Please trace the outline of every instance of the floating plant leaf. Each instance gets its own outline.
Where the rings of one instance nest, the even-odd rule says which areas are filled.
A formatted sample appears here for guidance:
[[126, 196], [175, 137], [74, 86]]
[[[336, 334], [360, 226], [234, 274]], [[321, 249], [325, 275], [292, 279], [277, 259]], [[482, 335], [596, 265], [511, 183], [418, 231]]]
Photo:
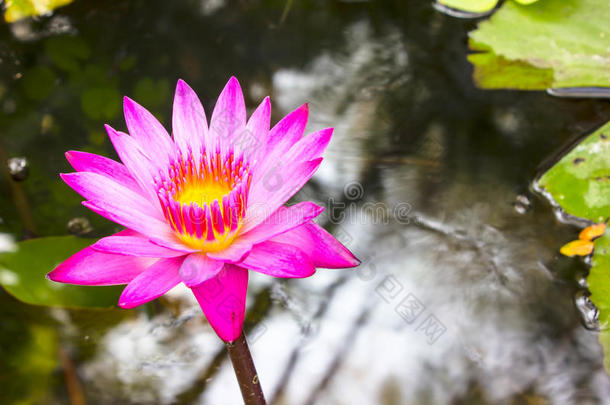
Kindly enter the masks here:
[[11, 23], [27, 17], [47, 14], [56, 8], [70, 3], [74, 0], [5, 0], [5, 12], [4, 17], [7, 23]]
[[569, 215], [589, 220], [596, 223], [605, 222], [610, 216], [610, 121], [577, 145], [539, 179], [536, 186], [546, 194]]
[[[489, 20], [481, 22], [476, 30], [470, 33], [471, 45], [474, 51], [484, 52], [485, 57], [473, 53], [469, 59], [474, 65], [474, 75], [476, 83], [483, 88], [539, 89], [549, 87], [549, 69], [552, 75], [551, 87], [610, 87], [610, 55], [608, 51], [608, 42], [610, 38], [610, 3], [606, 0], [545, 0], [526, 6], [508, 0]], [[513, 62], [529, 68], [518, 71], [511, 81], [507, 74], [507, 69]], [[543, 71], [534, 74], [532, 69], [538, 69]]]
[[497, 4], [499, 0], [439, 0], [439, 3], [443, 5], [451, 8], [474, 13], [481, 13], [489, 11], [493, 9]]
[[590, 244], [591, 239], [601, 236], [593, 241], [593, 254], [592, 265], [587, 281], [591, 294], [590, 299], [599, 311], [599, 320], [602, 331], [599, 336], [600, 342], [604, 348], [605, 357], [604, 362], [606, 369], [610, 374], [610, 229], [604, 224], [610, 216], [610, 121], [580, 142], [538, 180], [537, 187], [568, 214], [598, 223], [586, 228], [579, 234], [579, 240], [566, 245], [562, 249], [563, 255], [587, 254], [591, 252], [572, 248], [575, 243]]
[[489, 50], [484, 52], [470, 54], [467, 58], [475, 67], [473, 74], [475, 82], [482, 88], [491, 89], [500, 89], [509, 88], [523, 90], [544, 90], [553, 86], [553, 69], [549, 68], [538, 68], [526, 62], [519, 60], [509, 60], [503, 57], [499, 57], [493, 51]]
[[604, 364], [606, 369], [610, 374], [610, 230], [607, 230], [605, 235], [595, 241], [595, 248], [592, 263], [592, 267], [588, 276], [587, 281], [591, 294], [590, 298], [593, 303], [599, 309], [599, 320], [601, 331], [599, 339], [604, 349]]
[[[493, 10], [496, 6], [500, 0], [438, 0], [439, 3], [443, 5], [451, 8], [468, 12], [477, 13], [484, 13]], [[539, 0], [514, 0], [519, 3], [524, 4], [530, 4], [535, 2]]]
[[122, 287], [100, 287], [78, 286], [56, 283], [46, 279], [46, 274], [74, 253], [92, 243], [92, 239], [84, 239], [70, 236], [50, 237], [33, 239], [17, 243], [17, 251], [0, 255], [0, 282], [6, 291], [21, 301], [31, 304], [49, 306], [74, 307], [107, 307], [116, 306]]

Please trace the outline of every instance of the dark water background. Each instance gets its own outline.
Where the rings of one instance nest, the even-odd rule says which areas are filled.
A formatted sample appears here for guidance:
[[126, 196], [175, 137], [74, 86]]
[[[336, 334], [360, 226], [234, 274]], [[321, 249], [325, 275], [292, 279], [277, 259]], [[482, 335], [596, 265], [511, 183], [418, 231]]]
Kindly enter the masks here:
[[[116, 157], [103, 131], [104, 122], [122, 130], [121, 95], [129, 95], [154, 112], [169, 127], [173, 86], [182, 77], [198, 92], [208, 113], [230, 75], [241, 81], [250, 110], [266, 95], [272, 95], [273, 123], [303, 102], [310, 102], [310, 131], [333, 125], [336, 132], [320, 171], [298, 197], [327, 205], [326, 225], [364, 261], [358, 270], [321, 270], [311, 279], [288, 281], [252, 276], [247, 323], [255, 359], [267, 398], [277, 404], [610, 404], [610, 381], [604, 371], [596, 333], [585, 328], [573, 298], [581, 293], [585, 264], [558, 255], [558, 247], [576, 236], [576, 228], [558, 223], [549, 204], [530, 192], [530, 184], [549, 157], [610, 119], [610, 103], [602, 101], [556, 99], [541, 92], [485, 91], [475, 88], [467, 60], [467, 34], [476, 24], [439, 14], [427, 1], [386, 0], [382, 1], [103, 1], [78, 0], [50, 16], [0, 27], [0, 146], [3, 157], [26, 156], [31, 174], [19, 186], [27, 200], [14, 200], [7, 178], [0, 183], [0, 231], [13, 237], [65, 235], [70, 220], [83, 217], [94, 229], [86, 235], [99, 238], [117, 227], [80, 206], [80, 197], [60, 181], [57, 173], [71, 171], [62, 154], [73, 148]], [[156, 304], [141, 309], [104, 311], [48, 309], [25, 305], [0, 291], [0, 403], [68, 404], [65, 372], [77, 377], [89, 404], [238, 404], [239, 391], [220, 344], [186, 291], [178, 290]]]

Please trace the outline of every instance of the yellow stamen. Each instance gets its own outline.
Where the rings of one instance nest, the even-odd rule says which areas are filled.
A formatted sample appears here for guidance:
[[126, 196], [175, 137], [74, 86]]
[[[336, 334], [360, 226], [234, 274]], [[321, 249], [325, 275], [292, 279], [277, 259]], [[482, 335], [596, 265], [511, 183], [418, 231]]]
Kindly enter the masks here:
[[190, 183], [186, 185], [183, 190], [176, 194], [174, 198], [180, 203], [189, 205], [193, 202], [202, 207], [206, 204], [211, 204], [214, 200], [218, 200], [220, 205], [222, 204], [223, 197], [228, 194], [231, 190], [227, 185], [221, 182], [216, 182], [208, 181], [206, 182], [202, 182]]

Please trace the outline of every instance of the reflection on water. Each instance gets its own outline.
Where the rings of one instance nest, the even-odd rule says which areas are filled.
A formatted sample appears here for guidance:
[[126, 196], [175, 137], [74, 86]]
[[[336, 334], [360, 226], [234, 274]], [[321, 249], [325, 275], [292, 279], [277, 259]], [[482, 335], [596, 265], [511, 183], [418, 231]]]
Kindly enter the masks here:
[[[80, 0], [53, 16], [2, 28], [0, 50], [4, 71], [0, 87], [2, 146], [10, 157], [26, 156], [30, 163], [30, 176], [22, 183], [40, 235], [72, 233], [100, 236], [115, 228], [79, 206], [79, 199], [57, 179], [57, 172], [69, 170], [62, 153], [69, 148], [110, 154], [110, 144], [100, 132], [106, 120], [121, 128], [119, 94], [133, 95], [168, 124], [171, 90], [177, 76], [186, 79], [202, 96], [207, 109], [228, 75], [237, 74], [244, 88], [249, 108], [271, 93], [275, 120], [304, 102], [310, 102], [310, 131], [334, 125], [335, 135], [320, 171], [296, 199], [314, 200], [328, 207], [322, 222], [364, 261], [356, 270], [321, 270], [310, 279], [281, 281], [253, 273], [248, 299], [247, 330], [266, 396], [275, 404], [606, 403], [610, 397], [610, 384], [603, 368], [596, 333], [582, 327], [578, 307], [594, 320], [580, 282], [586, 268], [577, 261], [557, 256], [557, 248], [573, 237], [573, 230], [557, 222], [550, 207], [527, 190], [540, 162], [571, 139], [610, 118], [607, 103], [588, 101], [558, 100], [541, 93], [485, 92], [474, 89], [465, 57], [467, 24], [441, 15], [425, 2], [296, 2], [286, 11], [283, 3], [206, 1], [186, 3], [98, 2]], [[240, 401], [239, 390], [220, 342], [203, 319], [196, 303], [184, 289], [177, 288], [167, 298], [139, 310], [110, 312], [33, 310], [2, 294], [2, 315], [3, 344], [2, 386], [15, 365], [31, 360], [27, 352], [41, 346], [35, 337], [51, 343], [57, 338], [73, 359], [88, 402], [95, 404], [123, 403], [234, 404]], [[33, 396], [41, 403], [67, 403], [65, 381], [52, 361], [53, 379], [19, 368], [22, 382], [11, 391], [11, 400]], [[24, 228], [12, 200], [3, 196], [1, 230], [19, 238]], [[52, 76], [52, 85], [38, 79]], [[57, 32], [75, 34], [66, 39]]]

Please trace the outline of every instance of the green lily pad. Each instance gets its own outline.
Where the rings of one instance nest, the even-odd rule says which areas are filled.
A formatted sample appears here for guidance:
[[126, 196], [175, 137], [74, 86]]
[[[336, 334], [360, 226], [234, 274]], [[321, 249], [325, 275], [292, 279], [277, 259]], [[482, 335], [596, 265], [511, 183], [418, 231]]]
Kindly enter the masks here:
[[4, 17], [6, 22], [11, 23], [27, 17], [47, 14], [56, 8], [70, 3], [74, 0], [5, 0], [5, 12]]
[[589, 273], [587, 280], [591, 294], [590, 298], [599, 311], [599, 319], [601, 331], [599, 336], [599, 340], [604, 350], [604, 365], [608, 373], [610, 373], [610, 230], [607, 230], [605, 235], [595, 241], [595, 246], [594, 255], [592, 261], [592, 267]]
[[[477, 13], [484, 13], [492, 10], [497, 5], [499, 0], [438, 0], [439, 3], [443, 5], [451, 8], [468, 12]], [[514, 0], [519, 3], [524, 4], [531, 4], [539, 0]]]
[[439, 3], [443, 5], [451, 8], [474, 13], [481, 13], [491, 11], [497, 4], [499, 0], [439, 0]]
[[[545, 0], [526, 6], [510, 1], [505, 2], [500, 9], [487, 20], [480, 23], [477, 29], [470, 33], [471, 46], [474, 50], [488, 53], [487, 57], [469, 58], [474, 65], [476, 83], [483, 88], [499, 88], [488, 85], [502, 83], [503, 88], [536, 90], [548, 86], [548, 72], [532, 76], [531, 69], [518, 72], [512, 81], [506, 80], [505, 61], [525, 64], [535, 69], [552, 70], [552, 82], [550, 87], [610, 87], [610, 55], [607, 50], [610, 39], [610, 3], [606, 0]], [[492, 80], [490, 77], [497, 74], [500, 78]]]
[[605, 222], [610, 216], [610, 121], [590, 135], [583, 141], [577, 145], [537, 181], [537, 187], [546, 194], [569, 215], [589, 220], [596, 223]]
[[499, 57], [492, 51], [475, 53], [466, 56], [475, 67], [473, 74], [475, 82], [481, 87], [487, 89], [500, 89], [509, 88], [523, 90], [545, 90], [553, 85], [554, 75], [553, 69], [547, 68], [540, 69], [526, 62], [519, 60], [509, 60], [503, 57]]
[[30, 304], [49, 306], [80, 308], [89, 307], [112, 307], [117, 305], [118, 299], [122, 290], [122, 286], [103, 287], [79, 286], [57, 283], [46, 279], [46, 274], [71, 255], [95, 242], [95, 240], [78, 238], [70, 236], [31, 239], [18, 243], [16, 251], [0, 255], [0, 283], [6, 291], [21, 301]]

